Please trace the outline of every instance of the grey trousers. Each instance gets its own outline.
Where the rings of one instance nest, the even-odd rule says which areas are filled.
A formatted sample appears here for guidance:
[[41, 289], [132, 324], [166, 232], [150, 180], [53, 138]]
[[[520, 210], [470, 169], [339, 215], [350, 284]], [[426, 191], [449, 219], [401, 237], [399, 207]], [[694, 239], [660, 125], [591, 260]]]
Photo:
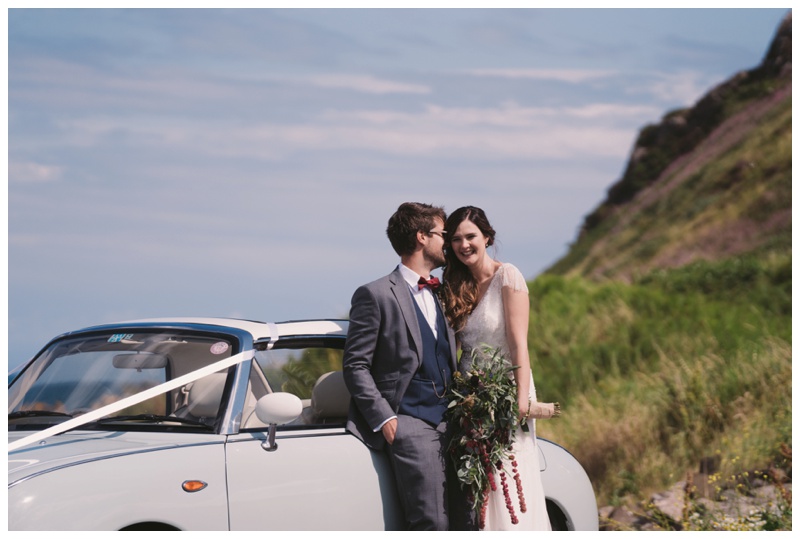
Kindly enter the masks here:
[[447, 465], [446, 450], [447, 446], [446, 423], [442, 423], [436, 428], [422, 420], [406, 415], [398, 415], [398, 423], [394, 443], [386, 446], [395, 475], [399, 497], [404, 510], [408, 530], [435, 530], [444, 531], [449, 529], [447, 502], [448, 498], [447, 485]]

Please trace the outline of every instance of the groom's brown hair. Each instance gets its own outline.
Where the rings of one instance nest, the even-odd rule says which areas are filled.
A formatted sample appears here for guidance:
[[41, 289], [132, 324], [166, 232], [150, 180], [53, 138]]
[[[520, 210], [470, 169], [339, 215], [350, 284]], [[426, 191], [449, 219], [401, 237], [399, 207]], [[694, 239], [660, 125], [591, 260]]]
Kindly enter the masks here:
[[394, 250], [399, 256], [411, 255], [416, 247], [416, 236], [417, 232], [427, 233], [436, 226], [435, 219], [440, 218], [444, 224], [447, 216], [443, 208], [416, 202], [407, 202], [400, 205], [395, 213], [390, 217], [386, 231], [387, 235]]

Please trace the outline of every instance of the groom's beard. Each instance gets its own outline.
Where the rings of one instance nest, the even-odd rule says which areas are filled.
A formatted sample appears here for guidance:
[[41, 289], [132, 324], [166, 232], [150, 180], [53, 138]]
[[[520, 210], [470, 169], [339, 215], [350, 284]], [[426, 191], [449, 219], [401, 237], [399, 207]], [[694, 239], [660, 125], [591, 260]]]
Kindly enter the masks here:
[[424, 251], [424, 255], [426, 260], [431, 264], [433, 269], [440, 268], [446, 264], [446, 260], [445, 256], [444, 251], [437, 251], [433, 250], [432, 252], [428, 251]]

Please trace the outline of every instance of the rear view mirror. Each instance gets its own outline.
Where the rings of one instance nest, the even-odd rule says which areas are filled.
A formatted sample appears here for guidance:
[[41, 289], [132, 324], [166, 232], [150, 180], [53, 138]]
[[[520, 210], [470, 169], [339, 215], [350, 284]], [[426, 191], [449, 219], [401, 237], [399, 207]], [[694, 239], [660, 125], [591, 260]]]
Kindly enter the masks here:
[[162, 369], [166, 367], [168, 363], [168, 359], [166, 355], [162, 354], [144, 353], [130, 353], [126, 354], [119, 354], [113, 357], [113, 367], [120, 369], [134, 369], [138, 370], [149, 369]]

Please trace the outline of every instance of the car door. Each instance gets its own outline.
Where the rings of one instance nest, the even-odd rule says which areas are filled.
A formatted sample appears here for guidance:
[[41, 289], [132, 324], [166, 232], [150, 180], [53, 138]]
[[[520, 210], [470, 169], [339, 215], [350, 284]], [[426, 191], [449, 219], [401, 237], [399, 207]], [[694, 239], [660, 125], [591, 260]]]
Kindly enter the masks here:
[[277, 447], [273, 452], [261, 447], [267, 436], [265, 431], [242, 433], [232, 438], [227, 447], [227, 459], [230, 524], [231, 530], [381, 530], [398, 528], [398, 510], [394, 483], [384, 454], [372, 452], [357, 439], [340, 428], [323, 428], [311, 430], [280, 431], [276, 437]]
[[[401, 520], [394, 479], [385, 453], [372, 451], [344, 429], [349, 398], [341, 378], [341, 360], [343, 339], [307, 339], [283, 340], [273, 349], [258, 352], [252, 364], [249, 394], [243, 413], [241, 432], [228, 438], [226, 453], [230, 525], [231, 530], [398, 530]], [[252, 411], [261, 393], [274, 391], [292, 392], [303, 400], [303, 414], [291, 424], [277, 427], [276, 446], [271, 450], [265, 449], [268, 431]]]

